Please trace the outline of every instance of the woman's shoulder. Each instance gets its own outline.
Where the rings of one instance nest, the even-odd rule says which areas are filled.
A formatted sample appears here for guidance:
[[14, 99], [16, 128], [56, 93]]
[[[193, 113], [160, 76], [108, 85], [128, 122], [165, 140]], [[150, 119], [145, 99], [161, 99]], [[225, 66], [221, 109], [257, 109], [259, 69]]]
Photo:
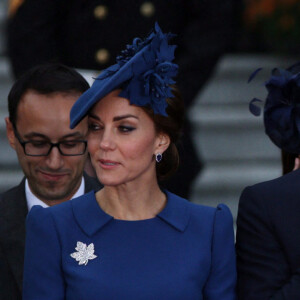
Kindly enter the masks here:
[[181, 206], [187, 210], [189, 215], [190, 215], [190, 218], [202, 221], [206, 221], [211, 220], [212, 222], [215, 218], [227, 220], [228, 221], [233, 222], [233, 220], [231, 212], [227, 205], [223, 204], [220, 204], [215, 207], [200, 204], [191, 202], [186, 199], [174, 194], [170, 192], [168, 192], [168, 198], [172, 199], [172, 201], [177, 202], [177, 206]]
[[190, 202], [191, 210], [191, 217], [200, 222], [203, 222], [208, 224], [210, 223], [215, 225], [212, 226], [216, 226], [216, 224], [227, 224], [231, 227], [233, 227], [233, 219], [232, 214], [230, 210], [227, 205], [221, 203], [214, 207], [199, 204], [191, 203]]
[[27, 220], [39, 220], [44, 221], [51, 218], [56, 221], [63, 222], [68, 222], [70, 218], [73, 218], [73, 209], [74, 205], [79, 207], [86, 205], [88, 201], [93, 201], [94, 197], [94, 193], [92, 190], [91, 192], [70, 200], [64, 202], [50, 207], [44, 208], [38, 205], [32, 207], [28, 215]]

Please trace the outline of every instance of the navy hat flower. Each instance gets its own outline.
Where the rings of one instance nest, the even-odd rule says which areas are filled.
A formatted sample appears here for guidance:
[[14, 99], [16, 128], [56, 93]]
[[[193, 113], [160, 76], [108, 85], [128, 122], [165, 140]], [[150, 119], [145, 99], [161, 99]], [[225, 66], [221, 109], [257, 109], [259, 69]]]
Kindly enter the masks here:
[[105, 70], [96, 78], [91, 88], [81, 95], [72, 108], [70, 115], [71, 122], [70, 127], [73, 128], [79, 123], [93, 105], [110, 92], [121, 87], [121, 92], [119, 96], [128, 99], [130, 103], [139, 106], [147, 106], [152, 108], [154, 113], [167, 116], [166, 109], [168, 104], [165, 99], [174, 97], [170, 86], [175, 83], [173, 78], [177, 75], [178, 65], [173, 63], [174, 57], [175, 45], [169, 45], [169, 41], [174, 35], [170, 33], [166, 34], [162, 32], [157, 22], [154, 29], [146, 39], [134, 38], [132, 45], [127, 46], [116, 59], [116, 63]]
[[[300, 75], [299, 68], [300, 64], [296, 64], [286, 70], [282, 69], [274, 69], [270, 78], [265, 84], [268, 93], [264, 108], [264, 122], [266, 134], [267, 134], [276, 146], [290, 153], [299, 154], [300, 152]], [[255, 98], [250, 102], [249, 109], [255, 116], [260, 115], [261, 110], [256, 104], [263, 101]], [[250, 81], [255, 76], [257, 72], [255, 72], [255, 75], [250, 77]]]

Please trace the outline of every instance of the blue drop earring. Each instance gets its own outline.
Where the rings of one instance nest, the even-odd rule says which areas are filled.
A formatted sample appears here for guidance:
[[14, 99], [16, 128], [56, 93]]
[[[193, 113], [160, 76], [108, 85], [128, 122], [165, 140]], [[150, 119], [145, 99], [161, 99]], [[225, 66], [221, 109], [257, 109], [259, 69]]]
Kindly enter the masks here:
[[162, 158], [162, 154], [161, 153], [157, 153], [156, 155], [155, 153], [155, 158], [157, 163], [161, 162]]

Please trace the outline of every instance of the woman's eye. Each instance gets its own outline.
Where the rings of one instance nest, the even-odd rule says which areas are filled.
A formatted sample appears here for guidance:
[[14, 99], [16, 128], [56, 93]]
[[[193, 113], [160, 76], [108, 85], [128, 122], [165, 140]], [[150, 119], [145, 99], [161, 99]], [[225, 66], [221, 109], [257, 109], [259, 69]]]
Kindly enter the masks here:
[[101, 129], [101, 128], [102, 127], [97, 124], [91, 123], [88, 125], [88, 129], [91, 131], [95, 131]]
[[118, 127], [119, 131], [123, 132], [127, 133], [125, 132], [130, 132], [134, 130], [135, 130], [135, 128], [131, 126], [126, 126], [122, 125]]

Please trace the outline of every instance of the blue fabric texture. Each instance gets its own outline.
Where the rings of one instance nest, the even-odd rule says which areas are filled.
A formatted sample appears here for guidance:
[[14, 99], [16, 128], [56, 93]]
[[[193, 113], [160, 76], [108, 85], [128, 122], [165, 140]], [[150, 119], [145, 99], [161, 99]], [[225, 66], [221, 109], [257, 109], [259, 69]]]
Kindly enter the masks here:
[[[234, 245], [233, 222], [229, 209], [224, 204], [214, 208], [193, 204], [171, 193], [166, 192], [168, 200], [166, 207], [155, 218], [138, 221], [126, 221], [114, 219], [100, 208], [95, 198], [95, 194], [91, 192], [83, 196], [50, 208], [34, 207], [29, 214], [27, 221], [27, 239], [26, 243], [23, 300], [46, 300], [113, 299], [141, 299], [186, 300], [191, 299], [230, 300], [235, 299], [236, 270]], [[94, 244], [94, 253], [97, 257], [88, 261], [89, 263], [80, 265], [70, 254], [74, 252], [78, 241], [87, 245]]]
[[126, 47], [116, 59], [117, 63], [104, 70], [96, 79], [90, 89], [81, 95], [72, 108], [70, 115], [71, 122], [70, 127], [74, 128], [88, 112], [93, 105], [110, 92], [118, 88], [122, 88], [120, 96], [129, 100], [131, 104], [139, 106], [147, 106], [153, 109], [154, 113], [167, 116], [166, 110], [167, 104], [166, 99], [173, 97], [170, 85], [176, 82], [172, 79], [177, 75], [178, 65], [173, 63], [174, 57], [175, 45], [169, 45], [168, 42], [173, 36], [172, 34], [163, 34], [157, 22], [153, 31], [144, 41], [138, 38], [133, 39], [133, 44]]

